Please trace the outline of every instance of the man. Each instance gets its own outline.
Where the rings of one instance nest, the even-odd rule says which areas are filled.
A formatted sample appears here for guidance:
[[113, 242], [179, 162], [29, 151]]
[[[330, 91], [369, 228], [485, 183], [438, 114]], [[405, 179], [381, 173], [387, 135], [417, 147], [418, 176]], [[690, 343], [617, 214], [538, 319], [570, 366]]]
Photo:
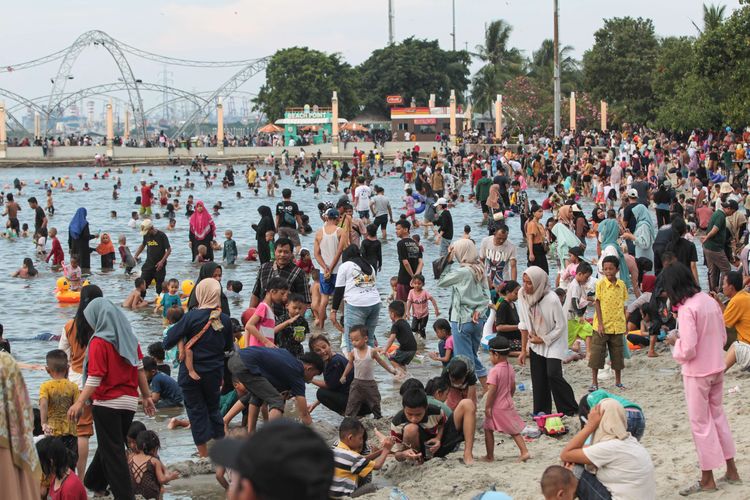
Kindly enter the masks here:
[[521, 190], [520, 181], [514, 180], [511, 185], [515, 196], [515, 208], [520, 217], [520, 226], [523, 237], [522, 241], [526, 241], [526, 222], [528, 221], [530, 214], [530, 208], [527, 191]]
[[305, 396], [305, 384], [324, 371], [324, 363], [321, 357], [313, 352], [303, 353], [299, 359], [285, 349], [251, 346], [237, 351], [230, 357], [227, 365], [230, 371], [247, 389], [248, 393], [241, 401], [248, 407], [248, 432], [254, 432], [261, 406], [266, 403], [269, 413], [269, 420], [280, 418], [284, 412], [286, 398], [281, 393], [288, 393], [295, 401], [300, 420], [307, 425], [311, 425], [312, 421]]
[[434, 205], [438, 216], [434, 223], [439, 235], [440, 241], [440, 257], [447, 255], [449, 246], [452, 242], [454, 229], [452, 216], [448, 208], [448, 201], [444, 198], [440, 197]]
[[728, 273], [731, 268], [729, 261], [725, 252], [725, 248], [728, 232], [726, 222], [727, 216], [732, 216], [737, 206], [737, 202], [723, 204], [723, 210], [718, 210], [714, 212], [709, 221], [707, 228], [707, 234], [701, 238], [703, 245], [703, 251], [708, 271], [709, 287], [711, 291], [717, 291], [720, 283], [720, 275]]
[[151, 207], [153, 198], [152, 189], [155, 183], [147, 184], [145, 179], [141, 179], [141, 203], [140, 214], [149, 217], [152, 215], [152, 211]]
[[409, 221], [402, 219], [396, 222], [396, 235], [400, 239], [397, 244], [397, 254], [399, 262], [399, 269], [397, 277], [397, 288], [396, 299], [405, 302], [408, 300], [408, 295], [411, 288], [411, 282], [414, 275], [421, 273], [423, 266], [422, 253], [418, 245], [409, 235], [411, 225]]
[[359, 184], [355, 190], [354, 197], [354, 204], [358, 213], [359, 218], [363, 220], [365, 224], [369, 224], [369, 214], [370, 200], [372, 192], [371, 188], [366, 183], [364, 176], [359, 176], [357, 180]]
[[716, 299], [723, 311], [726, 328], [736, 328], [736, 341], [731, 344], [725, 356], [725, 371], [737, 363], [743, 371], [750, 369], [750, 294], [744, 289], [742, 275], [740, 271], [730, 271], [724, 275], [722, 293], [730, 299], [726, 306], [715, 291], [710, 294]]
[[489, 283], [493, 292], [504, 282], [510, 280], [517, 280], [517, 247], [508, 238], [508, 227], [504, 225], [499, 225], [495, 230], [494, 234], [483, 239], [480, 245], [479, 252], [479, 258], [484, 262], [485, 268]]
[[651, 188], [650, 184], [646, 179], [646, 171], [642, 169], [638, 171], [637, 179], [632, 185], [632, 189], [635, 189], [637, 193], [637, 202], [646, 206], [647, 206], [651, 198]]
[[[632, 188], [627, 191], [627, 204], [624, 208], [622, 214], [622, 226], [630, 231], [630, 233], [634, 233], [636, 228], [637, 221], [632, 212], [636, 205], [639, 204], [638, 199], [638, 192]], [[628, 249], [628, 253], [635, 256], [635, 246], [632, 240], [625, 240]]]
[[3, 215], [8, 215], [9, 229], [14, 230], [17, 235], [20, 234], [20, 224], [17, 215], [21, 208], [19, 204], [15, 201], [12, 193], [8, 193], [6, 196], [7, 200], [5, 207], [6, 207]]
[[37, 243], [40, 237], [47, 238], [47, 226], [48, 220], [46, 215], [44, 209], [40, 207], [36, 198], [31, 196], [28, 200], [30, 208], [34, 211], [35, 215], [34, 236], [34, 241]]
[[374, 217], [373, 224], [377, 227], [381, 227], [382, 239], [387, 239], [387, 232], [386, 232], [388, 221], [393, 222], [392, 210], [390, 202], [384, 195], [384, 188], [376, 185], [375, 190], [376, 195], [371, 199], [370, 208]]
[[347, 244], [347, 236], [344, 230], [338, 226], [339, 214], [338, 210], [332, 208], [327, 211], [324, 226], [317, 231], [314, 242], [314, 256], [320, 267], [320, 274], [319, 278], [321, 298], [318, 310], [316, 324], [323, 329], [326, 316], [326, 310], [330, 296], [334, 294], [337, 273], [340, 263], [341, 255]]
[[162, 291], [162, 285], [166, 275], [166, 266], [167, 260], [171, 252], [171, 248], [169, 240], [165, 233], [156, 229], [150, 219], [146, 219], [141, 223], [140, 230], [143, 240], [137, 249], [133, 257], [136, 261], [145, 248], [147, 252], [146, 260], [142, 266], [141, 271], [141, 276], [148, 287], [152, 280], [155, 280], [155, 289], [158, 296]]
[[492, 180], [487, 176], [487, 172], [483, 170], [481, 173], [481, 178], [477, 182], [475, 188], [475, 193], [482, 210], [483, 220], [482, 225], [487, 224], [488, 220], [489, 209], [486, 203], [489, 196], [490, 188], [492, 184]]
[[223, 439], [216, 442], [210, 452], [211, 459], [218, 465], [234, 471], [234, 478], [230, 484], [227, 493], [227, 500], [295, 499], [324, 500], [329, 499], [329, 491], [334, 475], [334, 462], [332, 450], [316, 432], [305, 426], [286, 420], [278, 420], [268, 423], [250, 437], [243, 439]]
[[[260, 266], [250, 301], [250, 308], [255, 308], [265, 296], [270, 280], [275, 277], [280, 277], [285, 279], [289, 285], [290, 292], [302, 295], [308, 307], [311, 302], [311, 295], [307, 278], [304, 271], [295, 264], [292, 258], [293, 254], [293, 242], [287, 238], [279, 238], [276, 242], [274, 253], [275, 261], [265, 263]], [[274, 304], [273, 309], [277, 318], [285, 314], [284, 304]]]
[[431, 187], [438, 197], [443, 197], [444, 195], [445, 184], [441, 166], [437, 166], [431, 178]]
[[291, 189], [287, 188], [282, 190], [282, 196], [283, 200], [276, 205], [276, 226], [279, 238], [290, 239], [294, 246], [295, 254], [298, 254], [301, 249], [300, 234], [304, 235], [304, 225], [302, 221], [300, 212], [297, 204], [291, 201], [292, 193]]

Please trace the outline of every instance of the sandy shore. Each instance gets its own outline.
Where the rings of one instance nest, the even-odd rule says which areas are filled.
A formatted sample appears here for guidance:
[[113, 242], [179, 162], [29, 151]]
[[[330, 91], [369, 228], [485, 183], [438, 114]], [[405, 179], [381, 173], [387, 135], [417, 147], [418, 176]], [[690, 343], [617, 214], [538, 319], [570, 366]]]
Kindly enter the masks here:
[[[469, 468], [461, 463], [462, 453], [454, 453], [446, 459], [435, 459], [419, 467], [389, 459], [384, 470], [376, 474], [376, 483], [385, 485], [383, 489], [364, 498], [388, 499], [391, 484], [397, 486], [411, 499], [440, 498], [467, 499], [493, 487], [518, 499], [542, 499], [538, 481], [547, 465], [559, 463], [559, 453], [570, 435], [557, 439], [544, 436], [527, 444], [533, 458], [525, 463], [516, 463], [518, 450], [510, 438], [496, 435], [496, 461], [491, 464], [479, 462]], [[647, 419], [646, 430], [642, 442], [651, 454], [657, 473], [657, 498], [680, 498], [676, 491], [698, 478], [700, 473], [687, 418], [679, 367], [665, 350], [657, 359], [646, 358], [645, 351], [638, 351], [626, 363], [623, 380], [627, 388], [623, 395], [642, 406]], [[750, 388], [750, 374], [735, 370], [728, 372], [725, 381], [725, 406], [737, 447], [737, 465], [746, 485], [723, 485], [718, 493], [696, 495], [692, 498], [750, 499], [750, 464], [744, 459], [750, 452], [750, 418], [750, 407], [746, 401]], [[167, 489], [171, 498], [222, 498], [222, 493], [211, 474], [178, 480]], [[582, 397], [590, 381], [590, 372], [584, 361], [566, 365], [564, 373], [574, 389], [577, 398]], [[531, 391], [516, 393], [516, 404], [523, 418], [530, 422]], [[484, 455], [484, 439], [480, 429], [476, 436], [474, 451], [476, 458]], [[326, 439], [332, 439], [336, 430], [330, 425], [315, 424]], [[516, 368], [518, 381], [530, 385], [528, 368]], [[602, 389], [614, 390], [614, 379], [599, 377]], [[578, 430], [578, 419], [566, 419], [572, 434]], [[728, 389], [739, 386], [739, 392], [727, 394]], [[387, 427], [387, 421], [380, 421], [378, 427]]]

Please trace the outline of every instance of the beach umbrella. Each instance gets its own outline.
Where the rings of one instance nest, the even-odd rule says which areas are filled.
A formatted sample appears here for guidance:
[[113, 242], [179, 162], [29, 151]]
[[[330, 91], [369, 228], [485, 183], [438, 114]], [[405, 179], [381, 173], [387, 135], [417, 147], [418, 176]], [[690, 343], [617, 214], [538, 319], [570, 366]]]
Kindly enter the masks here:
[[283, 128], [271, 123], [269, 123], [259, 129], [258, 132], [263, 133], [273, 134], [274, 133], [279, 133], [283, 131]]

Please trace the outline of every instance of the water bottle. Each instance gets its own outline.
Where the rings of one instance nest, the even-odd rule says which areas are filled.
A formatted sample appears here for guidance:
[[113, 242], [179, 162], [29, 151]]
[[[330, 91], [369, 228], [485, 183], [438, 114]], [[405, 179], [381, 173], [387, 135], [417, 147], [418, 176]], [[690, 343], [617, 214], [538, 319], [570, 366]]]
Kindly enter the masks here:
[[524, 392], [526, 390], [525, 385], [524, 383], [519, 383], [517, 387], [517, 390], [520, 392]]
[[389, 500], [408, 500], [408, 498], [406, 494], [401, 490], [397, 487], [393, 487], [390, 493]]

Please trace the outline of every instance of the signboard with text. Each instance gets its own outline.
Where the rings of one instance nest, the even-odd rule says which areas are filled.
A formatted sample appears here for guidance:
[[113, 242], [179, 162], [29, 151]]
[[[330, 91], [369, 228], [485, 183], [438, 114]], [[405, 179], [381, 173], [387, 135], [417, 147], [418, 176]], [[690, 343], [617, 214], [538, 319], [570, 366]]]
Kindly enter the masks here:
[[402, 96], [400, 95], [390, 95], [386, 97], [386, 100], [387, 104], [394, 105], [399, 105], [403, 104], [404, 101]]

